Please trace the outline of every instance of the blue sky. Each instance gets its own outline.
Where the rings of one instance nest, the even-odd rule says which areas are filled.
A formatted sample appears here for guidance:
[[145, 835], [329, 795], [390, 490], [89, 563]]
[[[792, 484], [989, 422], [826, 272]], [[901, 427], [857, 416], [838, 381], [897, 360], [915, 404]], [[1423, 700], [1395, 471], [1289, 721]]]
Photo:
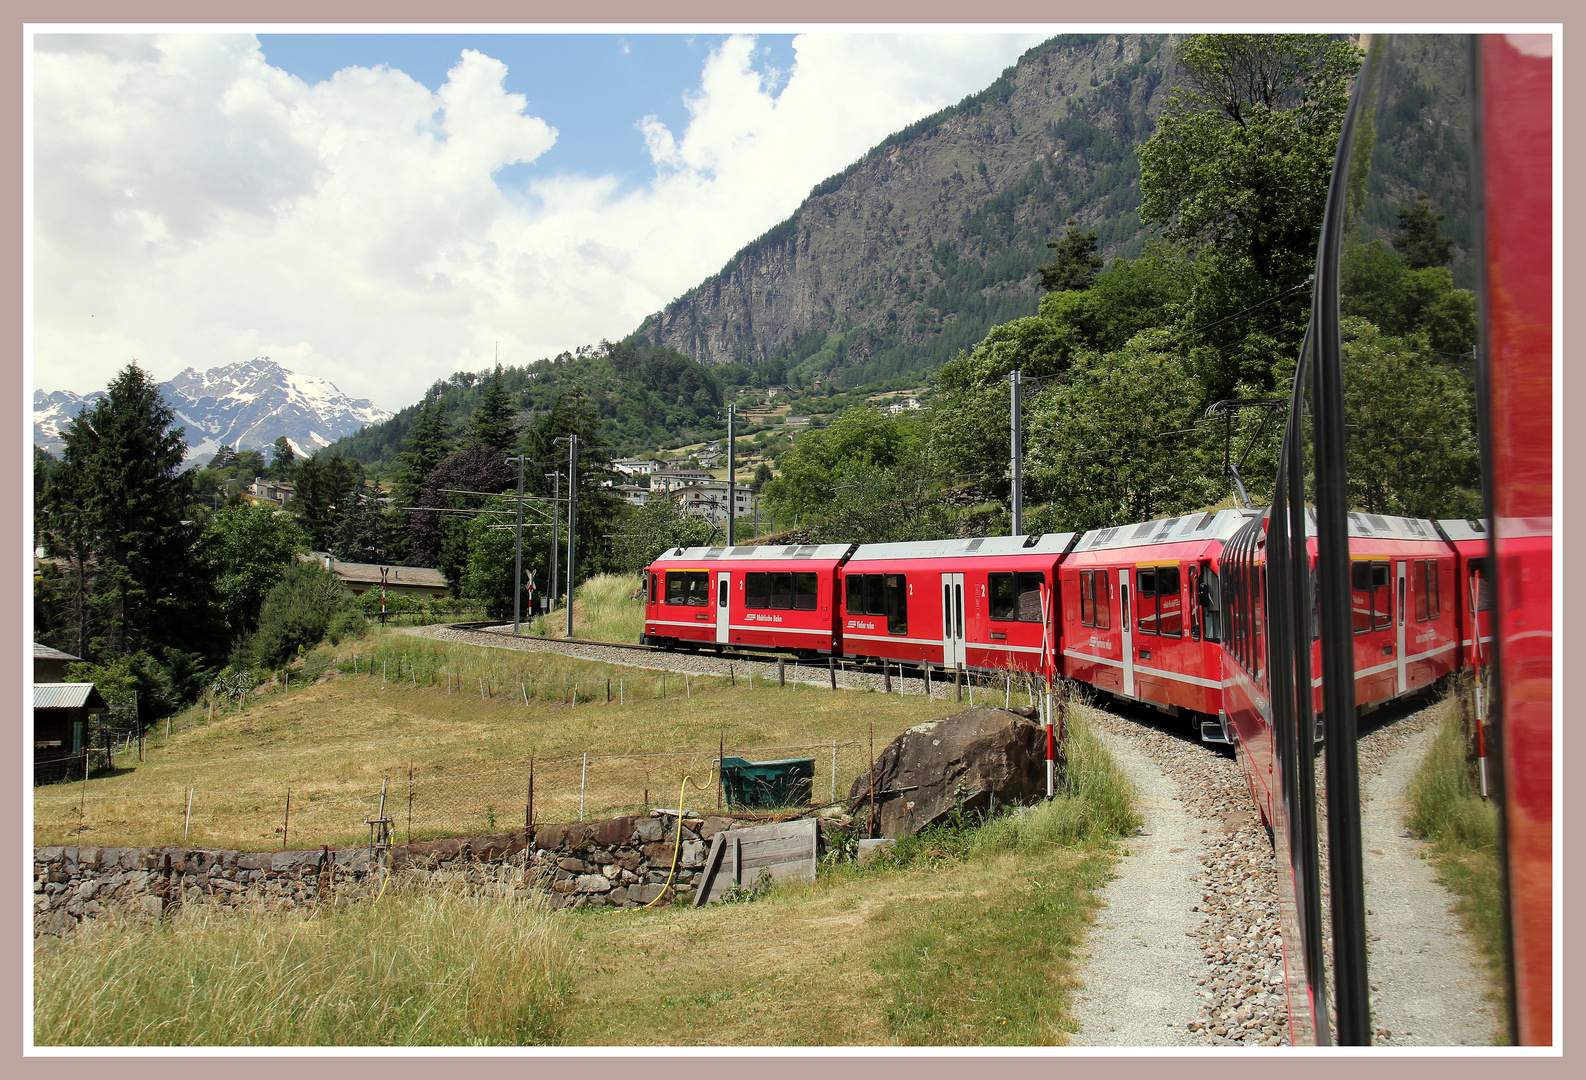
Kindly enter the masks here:
[[719, 269], [740, 247], [790, 215], [815, 184], [850, 164], [891, 133], [986, 86], [1047, 32], [995, 32], [465, 35], [461, 34], [40, 33], [32, 38], [33, 380], [38, 389], [92, 392], [133, 357], [158, 379], [263, 355], [392, 411], [418, 401], [429, 384], [456, 371], [524, 364], [603, 339], [616, 340]]
[[[440, 88], [465, 48], [478, 50], [507, 64], [506, 91], [526, 95], [529, 109], [559, 131], [557, 143], [535, 162], [505, 166], [497, 175], [498, 186], [522, 188], [533, 176], [560, 172], [621, 177], [625, 189], [652, 177], [655, 172], [637, 123], [644, 115], [655, 115], [673, 131], [687, 124], [684, 95], [698, 90], [704, 61], [727, 37], [721, 34], [260, 34], [261, 51], [271, 64], [312, 83], [322, 81], [344, 67], [386, 65], [401, 70], [433, 91]], [[791, 34], [756, 36], [755, 70], [781, 73], [775, 89], [784, 85], [794, 59]]]

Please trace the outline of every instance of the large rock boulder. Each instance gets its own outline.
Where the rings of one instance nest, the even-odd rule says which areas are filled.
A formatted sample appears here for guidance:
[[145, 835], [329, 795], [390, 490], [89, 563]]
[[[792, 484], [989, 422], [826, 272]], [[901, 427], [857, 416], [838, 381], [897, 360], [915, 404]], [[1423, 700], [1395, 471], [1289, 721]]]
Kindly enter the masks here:
[[[994, 797], [999, 804], [1032, 802], [1045, 795], [1045, 730], [1022, 713], [988, 707], [977, 707], [913, 727], [898, 736], [876, 759], [875, 778], [876, 836], [900, 838], [942, 821], [960, 801], [969, 810], [985, 809]], [[868, 768], [856, 780], [849, 794], [855, 820], [869, 824], [871, 780]]]

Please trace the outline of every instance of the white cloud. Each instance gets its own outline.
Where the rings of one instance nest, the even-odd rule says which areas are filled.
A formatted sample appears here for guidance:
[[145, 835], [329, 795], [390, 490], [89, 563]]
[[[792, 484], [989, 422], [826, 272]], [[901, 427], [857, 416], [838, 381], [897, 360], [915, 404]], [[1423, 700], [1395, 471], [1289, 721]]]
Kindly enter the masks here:
[[657, 170], [648, 185], [623, 193], [611, 177], [553, 176], [532, 181], [528, 198], [503, 195], [491, 177], [497, 169], [543, 155], [558, 134], [503, 87], [505, 66], [480, 52], [465, 51], [436, 93], [390, 68], [348, 68], [313, 87], [266, 64], [251, 36], [170, 35], [155, 37], [40, 37], [34, 55], [35, 380], [45, 388], [96, 389], [133, 356], [159, 377], [265, 354], [391, 409], [412, 403], [439, 376], [488, 364], [499, 341], [503, 361], [521, 363], [632, 330], [640, 320], [715, 271], [742, 245], [790, 214], [815, 182], [843, 168], [885, 135], [982, 87], [1038, 38], [1032, 35], [805, 35], [796, 39], [791, 73], [756, 72], [752, 37], [731, 37], [708, 57], [681, 132], [650, 117], [634, 118]]

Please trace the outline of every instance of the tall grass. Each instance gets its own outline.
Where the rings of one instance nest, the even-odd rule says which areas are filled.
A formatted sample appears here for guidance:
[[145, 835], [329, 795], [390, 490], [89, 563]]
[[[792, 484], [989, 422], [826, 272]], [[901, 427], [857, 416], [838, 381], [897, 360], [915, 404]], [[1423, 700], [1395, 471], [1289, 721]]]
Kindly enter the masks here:
[[1462, 728], [1462, 688], [1440, 703], [1441, 715], [1435, 737], [1409, 789], [1410, 811], [1406, 822], [1412, 834], [1428, 843], [1440, 879], [1456, 896], [1456, 909], [1487, 966], [1488, 996], [1502, 1006], [1507, 995], [1503, 976], [1506, 946], [1503, 928], [1498, 812], [1495, 802], [1481, 798], [1477, 763], [1467, 757], [1468, 738]]
[[[589, 579], [575, 589], [574, 610], [574, 637], [591, 640], [638, 643], [643, 633], [644, 617], [643, 601], [632, 597], [641, 586], [640, 575], [601, 574]], [[563, 636], [565, 632], [565, 612], [561, 618], [549, 620], [553, 636]]]
[[434, 886], [395, 886], [379, 901], [344, 905], [315, 916], [193, 914], [159, 927], [99, 926], [63, 941], [41, 937], [34, 948], [34, 1043], [60, 1046], [479, 1045], [542, 1045], [555, 1041], [574, 962], [551, 915], [535, 902], [501, 895], [471, 896]]

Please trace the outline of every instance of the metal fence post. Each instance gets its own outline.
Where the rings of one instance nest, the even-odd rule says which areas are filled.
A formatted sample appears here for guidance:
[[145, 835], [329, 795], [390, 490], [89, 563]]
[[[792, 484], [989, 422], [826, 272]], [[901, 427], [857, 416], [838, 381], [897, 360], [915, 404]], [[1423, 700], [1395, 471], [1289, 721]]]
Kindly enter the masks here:
[[835, 691], [837, 689], [836, 672], [836, 663], [835, 658], [829, 656], [828, 662], [830, 681], [830, 688]]
[[188, 838], [190, 826], [192, 801], [193, 801], [193, 788], [190, 787], [187, 803], [186, 812], [184, 819], [184, 844]]

